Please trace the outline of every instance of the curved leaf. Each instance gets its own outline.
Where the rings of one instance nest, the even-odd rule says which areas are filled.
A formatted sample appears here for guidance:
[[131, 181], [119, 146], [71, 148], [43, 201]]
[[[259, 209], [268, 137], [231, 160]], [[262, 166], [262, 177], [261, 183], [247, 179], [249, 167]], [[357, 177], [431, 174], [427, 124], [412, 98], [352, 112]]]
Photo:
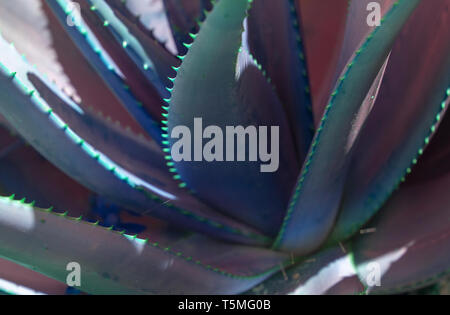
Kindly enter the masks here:
[[[53, 206], [57, 209], [64, 209], [69, 211], [75, 215], [85, 214], [85, 211], [90, 209], [90, 199], [92, 192], [79, 184], [55, 167], [39, 154], [30, 146], [25, 145], [24, 141], [16, 137], [10, 136], [6, 130], [0, 130], [0, 185], [2, 194], [14, 194], [17, 199], [27, 198], [27, 200], [35, 202], [36, 206], [43, 208], [47, 208]], [[39, 181], [39, 185], [35, 184]], [[70, 194], [66, 193], [70, 190]]]
[[114, 13], [121, 22], [126, 26], [128, 30], [140, 43], [143, 49], [147, 54], [153, 63], [155, 71], [156, 71], [160, 79], [166, 87], [171, 86], [172, 82], [168, 79], [176, 74], [172, 67], [179, 66], [180, 62], [175, 56], [164, 47], [164, 45], [158, 42], [152, 32], [148, 30], [136, 19], [129, 16], [129, 14], [123, 13], [123, 10], [117, 10], [116, 7], [112, 7]]
[[163, 0], [154, 1], [152, 0], [128, 0], [124, 2], [120, 0], [107, 0], [108, 3], [125, 15], [134, 17], [142, 30], [147, 33], [151, 33], [152, 36], [168, 50], [175, 55], [177, 54], [177, 48], [165, 10]]
[[31, 64], [36, 65], [37, 69], [43, 73], [46, 73], [50, 79], [56, 83], [59, 88], [76, 97], [77, 95], [71, 82], [63, 70], [57, 51], [54, 48], [54, 40], [49, 23], [45, 17], [44, 8], [41, 0], [19, 0], [14, 2], [8, 1], [2, 1], [0, 4], [0, 31], [2, 35], [8, 42], [12, 42], [20, 53], [24, 54]]
[[[379, 263], [382, 274], [380, 287], [373, 288], [372, 293], [395, 293], [420, 288], [435, 283], [445, 274], [450, 273], [449, 261], [450, 243], [450, 213], [448, 205], [450, 201], [448, 190], [450, 183], [450, 176], [448, 164], [450, 156], [449, 148], [450, 140], [450, 117], [447, 113], [439, 127], [438, 131], [431, 141], [411, 173], [406, 180], [392, 196], [376, 217], [367, 225], [375, 232], [357, 237], [354, 243], [354, 256], [361, 278], [366, 278], [371, 269], [369, 264]], [[450, 87], [447, 102], [450, 102]]]
[[[218, 237], [246, 242], [247, 237], [252, 244], [268, 241], [258, 233], [254, 233], [239, 225], [238, 229], [233, 228], [234, 223], [227, 224], [231, 221], [223, 216], [217, 214], [208, 207], [195, 202], [196, 207], [191, 212], [184, 208], [186, 199], [180, 200], [174, 195], [164, 189], [158, 187], [158, 183], [148, 182], [121, 166], [80, 137], [59, 117], [39, 94], [34, 86], [27, 78], [27, 74], [35, 72], [22, 62], [13, 63], [10, 61], [18, 72], [12, 73], [3, 63], [1, 69], [0, 88], [5, 97], [2, 101], [0, 111], [25, 139], [50, 161], [73, 178], [93, 191], [108, 197], [113, 201], [130, 209], [142, 213], [147, 213], [167, 220], [176, 225], [203, 231]], [[11, 53], [9, 57], [18, 58], [12, 48], [7, 47], [2, 51]], [[67, 99], [66, 103], [73, 106], [75, 110], [80, 111], [74, 103]], [[63, 95], [59, 93], [59, 98], [65, 99]], [[84, 171], [89, 168], [89, 172]]]
[[276, 90], [281, 102], [285, 107], [288, 119], [293, 132], [300, 162], [304, 160], [310, 146], [314, 131], [311, 100], [309, 92], [309, 85], [304, 55], [299, 37], [297, 19], [290, 0], [281, 0], [277, 1], [267, 0], [260, 0], [254, 2], [249, 12], [248, 27], [250, 51], [266, 72]]
[[4, 198], [0, 198], [0, 256], [8, 259], [60, 281], [66, 281], [68, 264], [73, 261], [79, 264], [82, 274], [81, 291], [96, 294], [234, 294], [247, 290], [265, 279], [278, 270], [284, 264], [288, 264], [284, 255], [264, 249], [222, 243], [196, 235], [180, 235], [171, 244], [165, 243], [165, 235], [156, 235], [150, 240], [112, 231], [80, 220], [38, 209]]
[[357, 52], [355, 57], [339, 80], [315, 137], [307, 160], [301, 173], [282, 227], [274, 245], [277, 248], [293, 251], [299, 254], [305, 254], [315, 249], [324, 242], [333, 225], [339, 209], [342, 194], [350, 162], [351, 153], [346, 145], [353, 127], [352, 122], [385, 61], [394, 42], [401, 29], [420, 1], [416, 0], [410, 1], [400, 0], [387, 15], [382, 25], [375, 30]]
[[[61, 3], [56, 0], [52, 0], [45, 3], [46, 12], [52, 27], [53, 34], [56, 39], [57, 48], [68, 72], [79, 88], [84, 102], [89, 102], [98, 110], [102, 110], [116, 120], [131, 126], [135, 130], [139, 132], [143, 129], [156, 141], [161, 142], [159, 125], [147, 112], [142, 103], [131, 94], [126, 84], [130, 84], [99, 43], [86, 24], [71, 26], [67, 24], [68, 13], [64, 11]], [[162, 101], [158, 96], [147, 95], [145, 99], [148, 104], [153, 104], [153, 107], [159, 107]], [[97, 87], [99, 93], [92, 91]], [[67, 48], [70, 52], [65, 56]], [[136, 127], [137, 121], [141, 128]]]
[[183, 55], [188, 51], [184, 44], [190, 42], [189, 33], [193, 33], [197, 31], [199, 19], [200, 20], [204, 18], [204, 11], [208, 10], [212, 7], [211, 0], [163, 0], [164, 5], [176, 44], [179, 54]]
[[[346, 185], [342, 206], [331, 239], [335, 241], [348, 237], [354, 233], [377, 212], [406, 174], [411, 172], [412, 166], [416, 163], [437, 127], [446, 107], [445, 101], [447, 89], [450, 85], [450, 43], [442, 39], [450, 36], [448, 10], [450, 1], [446, 0], [436, 5], [423, 0], [394, 45], [378, 97], [372, 110], [354, 145], [354, 154], [352, 158], [352, 165]], [[424, 23], [428, 24], [426, 28], [421, 27]]]
[[301, 35], [302, 42], [306, 59], [310, 89], [313, 105], [312, 109], [315, 123], [315, 126], [319, 124], [331, 90], [335, 82], [334, 80], [335, 72], [344, 36], [349, 0], [323, 0], [319, 1], [301, 0], [295, 0]]
[[[36, 272], [3, 259], [0, 259], [0, 282], [0, 294], [4, 291], [10, 294], [37, 294], [41, 293], [57, 295], [57, 294], [62, 295], [66, 293], [67, 285], [65, 284], [49, 278]], [[3, 284], [6, 280], [6, 289], [4, 284]]]
[[[222, 135], [215, 135], [220, 138], [226, 134], [226, 126], [258, 127], [265, 126], [269, 129], [274, 126], [279, 126], [279, 141], [273, 140], [273, 145], [280, 145], [279, 169], [272, 173], [260, 171], [262, 162], [244, 161], [236, 161], [235, 152], [227, 151], [223, 147], [223, 160], [205, 161], [181, 161], [175, 163], [175, 168], [190, 187], [203, 198], [220, 209], [225, 213], [246, 223], [270, 235], [274, 235], [282, 218], [292, 186], [295, 181], [295, 173], [298, 168], [293, 142], [281, 104], [271, 87], [257, 67], [245, 58], [245, 45], [242, 41], [243, 24], [250, 1], [245, 0], [219, 2], [208, 16], [188, 53], [184, 58], [177, 75], [168, 113], [168, 132], [167, 137], [172, 136], [173, 129], [178, 126], [186, 126], [194, 135], [194, 120], [201, 117], [203, 126], [218, 126], [222, 131]], [[233, 155], [233, 162], [225, 162], [227, 154]], [[167, 143], [173, 145], [177, 140], [172, 137]], [[197, 148], [197, 154], [203, 154], [202, 148]], [[237, 53], [242, 45], [241, 54]], [[253, 143], [258, 139], [250, 138]], [[241, 63], [242, 58], [248, 61]]]
[[305, 258], [294, 266], [286, 269], [284, 272], [276, 274], [251, 291], [250, 293], [277, 295], [285, 294], [294, 295], [318, 295], [327, 294], [334, 295], [338, 294], [355, 295], [366, 294], [365, 286], [360, 281], [357, 275], [357, 272], [353, 264], [351, 255], [347, 251], [346, 245], [339, 246], [323, 249], [318, 253]]

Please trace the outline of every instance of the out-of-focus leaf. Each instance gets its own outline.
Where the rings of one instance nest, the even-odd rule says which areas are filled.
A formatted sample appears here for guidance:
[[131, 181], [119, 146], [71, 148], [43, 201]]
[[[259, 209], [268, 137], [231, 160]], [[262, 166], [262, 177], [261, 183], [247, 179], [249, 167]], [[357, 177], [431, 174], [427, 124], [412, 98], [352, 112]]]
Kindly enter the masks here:
[[[95, 53], [100, 53], [100, 57], [104, 57], [106, 51], [111, 60], [107, 62], [107, 70], [118, 72], [124, 82], [121, 88], [115, 87], [114, 92], [131, 93], [143, 108], [129, 107], [129, 101], [124, 103], [128, 110], [133, 110], [133, 114], [136, 119], [145, 119], [139, 115], [135, 114], [139, 109], [148, 113], [155, 121], [161, 117], [161, 104], [163, 98], [169, 95], [157, 73], [153, 62], [137, 39], [114, 13], [112, 9], [104, 1], [96, 0], [80, 2], [81, 12], [81, 19], [79, 27], [72, 27], [64, 25], [66, 29], [78, 45], [85, 45], [93, 51], [94, 55], [87, 58], [91, 62], [95, 61]], [[68, 14], [72, 18], [75, 13], [61, 11], [66, 4], [67, 0], [53, 0], [49, 3], [61, 22], [65, 22]], [[143, 126], [148, 127], [146, 122]], [[88, 49], [84, 48], [83, 53]], [[136, 101], [131, 104], [135, 105]]]
[[[0, 259], [0, 287], [8, 293], [13, 294], [33, 294], [34, 292], [39, 293], [58, 295], [65, 294], [67, 288], [66, 284], [47, 277], [43, 275], [24, 267], [3, 259]], [[2, 282], [7, 282], [6, 285]]]
[[139, 20], [139, 25], [143, 30], [150, 31], [153, 36], [171, 52], [175, 55], [178, 53], [176, 45], [164, 6], [163, 0], [127, 0], [125, 3], [120, 0], [106, 0], [115, 7], [122, 7], [121, 10], [124, 14], [133, 15]]
[[140, 239], [132, 235], [109, 231], [104, 228], [77, 219], [51, 213], [5, 198], [0, 198], [0, 255], [65, 283], [67, 276], [66, 270], [68, 262], [77, 262], [81, 268], [82, 278], [80, 290], [90, 293], [103, 294], [232, 294], [242, 292], [261, 282], [289, 262], [285, 255], [267, 250], [218, 242], [198, 235], [182, 235], [170, 244], [164, 242], [166, 236], [162, 235], [149, 240]]
[[[26, 198], [28, 202], [35, 201], [36, 206], [43, 208], [47, 208], [52, 206], [56, 209], [64, 209], [69, 211], [75, 215], [81, 215], [90, 210], [90, 200], [91, 192], [73, 180], [50, 163], [30, 146], [26, 145], [22, 139], [9, 135], [6, 130], [0, 130], [0, 185], [2, 194], [15, 195], [16, 199]], [[41, 182], [37, 186], [36, 182]]]
[[0, 1], [0, 31], [2, 35], [8, 42], [12, 42], [20, 53], [25, 55], [28, 61], [36, 66], [38, 70], [44, 73], [62, 89], [71, 96], [78, 97], [72, 83], [66, 75], [60, 63], [60, 59], [53, 47], [54, 39], [51, 33], [50, 26], [43, 11], [41, 0], [18, 0], [16, 1]]
[[[126, 126], [130, 126], [135, 132], [146, 132], [156, 141], [161, 142], [158, 122], [148, 115], [141, 102], [133, 96], [128, 88], [121, 72], [116, 66], [102, 47], [96, 40], [94, 35], [89, 30], [87, 25], [83, 24], [70, 26], [67, 22], [67, 15], [60, 3], [56, 0], [42, 3], [50, 24], [55, 43], [55, 47], [64, 65], [66, 71], [78, 88], [83, 102], [88, 104]], [[155, 98], [148, 98], [147, 102], [159, 107], [161, 103], [159, 96]]]

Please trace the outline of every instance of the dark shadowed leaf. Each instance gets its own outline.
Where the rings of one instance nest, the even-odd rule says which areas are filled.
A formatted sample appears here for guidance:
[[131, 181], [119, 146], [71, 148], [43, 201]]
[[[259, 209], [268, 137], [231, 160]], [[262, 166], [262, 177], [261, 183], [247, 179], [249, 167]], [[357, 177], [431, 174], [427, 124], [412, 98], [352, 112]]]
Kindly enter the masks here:
[[301, 0], [295, 0], [302, 42], [304, 49], [308, 71], [308, 75], [313, 105], [313, 114], [316, 125], [318, 125], [329, 97], [330, 90], [333, 88], [335, 71], [341, 49], [342, 42], [346, 23], [348, 4], [348, 0], [323, 0], [319, 1]]
[[211, 0], [163, 0], [166, 12], [172, 31], [178, 51], [180, 55], [185, 55], [187, 48], [182, 44], [191, 42], [191, 40], [188, 33], [196, 33], [198, 30], [198, 22], [204, 19], [204, 10], [208, 10], [212, 8]]
[[296, 144], [300, 163], [304, 160], [309, 148], [314, 132], [310, 91], [304, 53], [299, 33], [296, 13], [294, 8], [289, 0], [273, 1], [269, 0], [254, 1], [249, 12], [248, 22], [249, 44], [250, 51], [270, 79], [276, 90], [281, 102], [285, 107]]

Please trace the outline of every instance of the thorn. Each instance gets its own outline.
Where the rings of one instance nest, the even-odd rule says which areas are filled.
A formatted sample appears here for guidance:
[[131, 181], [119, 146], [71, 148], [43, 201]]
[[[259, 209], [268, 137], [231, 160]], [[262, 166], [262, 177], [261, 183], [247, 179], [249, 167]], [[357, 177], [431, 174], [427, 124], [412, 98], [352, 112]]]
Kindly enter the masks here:
[[289, 279], [285, 271], [284, 267], [282, 263], [280, 263], [280, 269], [283, 275], [285, 281], [288, 281]]
[[339, 245], [343, 253], [346, 254], [347, 253], [345, 248], [341, 242], [339, 242]]
[[368, 228], [366, 229], [362, 229], [360, 230], [360, 234], [368, 234], [376, 232], [376, 228]]

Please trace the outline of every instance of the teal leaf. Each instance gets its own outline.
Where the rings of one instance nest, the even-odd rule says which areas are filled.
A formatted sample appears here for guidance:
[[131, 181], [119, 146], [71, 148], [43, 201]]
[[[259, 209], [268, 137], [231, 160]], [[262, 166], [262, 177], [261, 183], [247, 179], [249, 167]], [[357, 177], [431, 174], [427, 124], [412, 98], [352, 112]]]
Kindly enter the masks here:
[[[278, 229], [295, 179], [295, 173], [298, 169], [295, 148], [284, 111], [273, 89], [246, 51], [245, 33], [242, 37], [246, 14], [251, 0], [220, 1], [208, 16], [183, 61], [178, 73], [168, 111], [168, 137], [176, 126], [187, 126], [193, 133], [194, 119], [201, 118], [204, 127], [214, 125], [221, 128], [225, 134], [226, 126], [258, 127], [263, 126], [279, 126], [280, 163], [278, 171], [271, 173], [264, 173], [260, 171], [261, 162], [237, 161], [232, 162], [212, 161], [193, 162], [183, 161], [175, 163], [176, 169], [188, 186], [202, 198], [218, 208], [224, 213], [240, 220], [260, 230], [268, 235], [274, 235]], [[170, 145], [174, 144], [177, 139], [169, 139]]]

